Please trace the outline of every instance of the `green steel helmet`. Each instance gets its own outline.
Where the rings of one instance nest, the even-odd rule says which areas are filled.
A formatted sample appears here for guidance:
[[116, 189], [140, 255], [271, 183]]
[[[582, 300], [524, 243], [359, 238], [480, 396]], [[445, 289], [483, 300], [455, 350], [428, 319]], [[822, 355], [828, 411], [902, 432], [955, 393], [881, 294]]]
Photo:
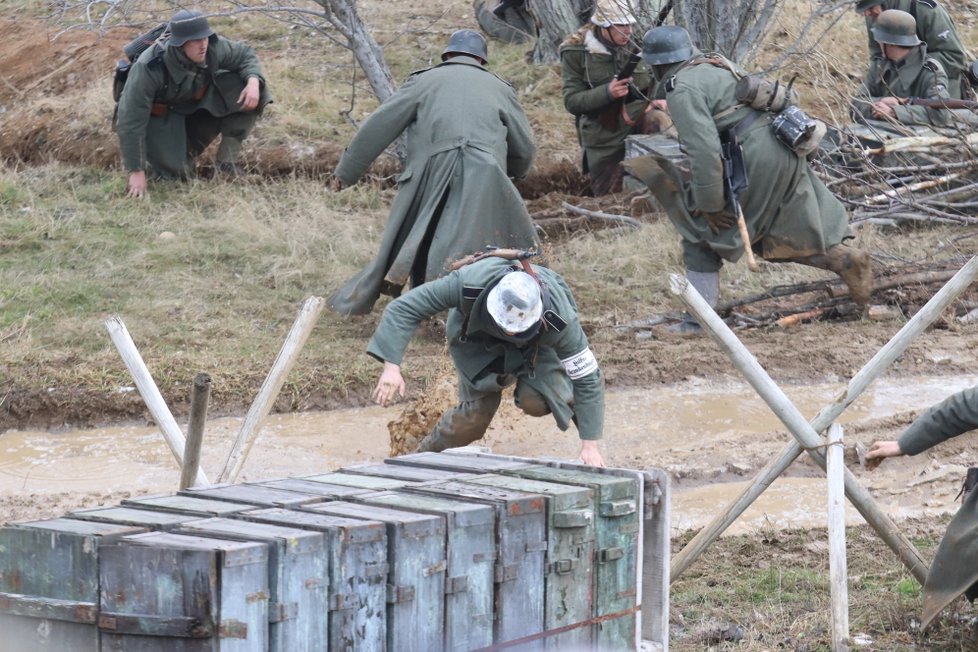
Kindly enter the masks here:
[[855, 5], [854, 11], [861, 14], [861, 13], [875, 6], [884, 4], [885, 0], [859, 0]]
[[524, 333], [538, 323], [543, 313], [543, 293], [539, 282], [525, 271], [518, 270], [507, 273], [489, 292], [486, 299], [486, 308], [489, 314], [498, 327], [508, 334]]
[[188, 41], [211, 37], [214, 33], [206, 18], [200, 12], [189, 10], [180, 10], [173, 15], [169, 23], [169, 29], [170, 35], [169, 44], [175, 46], [181, 46]]
[[921, 43], [916, 31], [916, 19], [910, 14], [900, 10], [885, 10], [878, 16], [871, 30], [873, 36], [877, 42], [905, 47], [915, 47]]
[[480, 58], [484, 62], [488, 62], [488, 56], [486, 39], [479, 32], [469, 29], [462, 29], [454, 32], [450, 37], [448, 43], [441, 56], [441, 60], [444, 61], [452, 54], [461, 54], [473, 56]]
[[660, 26], [648, 30], [642, 40], [642, 55], [645, 62], [651, 65], [660, 65], [676, 63], [690, 59], [693, 54], [693, 46], [687, 30], [678, 26]]

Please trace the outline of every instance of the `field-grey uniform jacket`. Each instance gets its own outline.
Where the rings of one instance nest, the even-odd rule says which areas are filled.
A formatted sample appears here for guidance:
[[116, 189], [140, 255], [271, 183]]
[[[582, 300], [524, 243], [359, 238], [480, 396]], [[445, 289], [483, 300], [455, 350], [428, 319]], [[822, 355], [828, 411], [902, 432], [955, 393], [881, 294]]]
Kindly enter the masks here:
[[[978, 579], [978, 488], [969, 494], [949, 525], [939, 545], [925, 582], [922, 627], [926, 627], [941, 610], [965, 592], [973, 600], [978, 593], [975, 583]], [[898, 442], [903, 454], [916, 455], [948, 439], [978, 428], [978, 385], [956, 393], [925, 411], [900, 435]]]
[[684, 261], [688, 270], [702, 272], [719, 271], [723, 260], [737, 261], [744, 252], [740, 235], [736, 226], [713, 234], [706, 220], [699, 212], [735, 212], [725, 197], [720, 133], [753, 116], [753, 121], [740, 135], [750, 185], [739, 197], [753, 249], [767, 260], [786, 260], [820, 254], [850, 236], [846, 211], [839, 201], [814, 174], [806, 161], [776, 139], [771, 126], [773, 115], [738, 103], [734, 93], [737, 78], [727, 66], [733, 65], [710, 54], [712, 64], [697, 50], [689, 61], [676, 63], [666, 68], [655, 92], [657, 97], [665, 95], [670, 114], [689, 159], [689, 171], [680, 178], [638, 169], [631, 164], [639, 159], [625, 161], [626, 170], [644, 181], [663, 206], [682, 237]]
[[[950, 98], [947, 88], [947, 77], [939, 61], [926, 55], [926, 45], [921, 44], [900, 61], [896, 62], [881, 56], [873, 57], [866, 79], [853, 104], [854, 113], [867, 119], [873, 119], [872, 103], [884, 97], [938, 99]], [[909, 125], [916, 124], [941, 126], [949, 124], [953, 116], [949, 109], [933, 108], [910, 105], [894, 106], [894, 117], [900, 123]]]
[[[589, 50], [585, 34], [594, 31], [594, 25], [587, 24], [560, 45], [563, 99], [566, 110], [575, 116], [579, 142], [583, 149], [583, 172], [598, 175], [607, 167], [621, 162], [625, 155], [625, 138], [636, 130], [622, 116], [622, 101], [609, 98], [608, 85], [630, 56], [626, 48], [614, 48], [607, 54]], [[650, 89], [651, 77], [647, 64], [640, 62], [633, 73], [633, 86], [646, 95]], [[624, 105], [629, 119], [639, 125], [648, 103], [645, 99], [636, 97]]]
[[[210, 39], [204, 67], [199, 66], [188, 59], [179, 48], [162, 43], [148, 47], [131, 67], [118, 107], [116, 131], [119, 139], [123, 164], [127, 171], [147, 170], [147, 160], [153, 163], [154, 172], [167, 177], [182, 177], [188, 170], [161, 169], [157, 161], [180, 160], [189, 165], [185, 120], [197, 110], [203, 110], [218, 118], [242, 112], [237, 100], [249, 77], [259, 78], [261, 92], [258, 113], [271, 101], [258, 59], [251, 47], [214, 34]], [[165, 108], [165, 116], [151, 116], [154, 103]]]
[[[578, 309], [570, 289], [560, 275], [547, 268], [532, 266], [550, 295], [543, 317], [544, 325], [537, 335], [521, 346], [498, 337], [491, 318], [484, 311], [485, 297], [502, 276], [520, 266], [512, 261], [490, 256], [412, 290], [389, 304], [366, 350], [376, 359], [400, 365], [411, 337], [422, 320], [449, 309], [446, 327], [449, 350], [459, 377], [460, 400], [470, 400], [472, 392], [500, 391], [499, 377], [509, 375], [526, 383], [545, 398], [560, 429], [566, 430], [573, 417], [581, 439], [600, 439], [603, 431], [604, 403], [603, 380], [579, 320]], [[569, 378], [572, 386], [573, 406], [568, 404], [561, 391]]]
[[[918, 38], [926, 43], [928, 54], [940, 62], [948, 78], [948, 91], [951, 97], [956, 99], [961, 97], [961, 79], [967, 67], [966, 53], [950, 15], [936, 0], [886, 0], [882, 5], [883, 10], [896, 9], [912, 14], [916, 21]], [[875, 22], [874, 18], [866, 16], [866, 25], [869, 44], [870, 57], [882, 56], [881, 49], [872, 34], [871, 29]]]
[[416, 285], [443, 276], [455, 260], [490, 246], [530, 249], [538, 245], [535, 229], [517, 189], [508, 177], [522, 178], [529, 171], [535, 151], [531, 128], [512, 87], [470, 57], [458, 56], [429, 69], [412, 74], [396, 93], [375, 110], [362, 125], [344, 153], [334, 173], [348, 186], [358, 181], [372, 162], [404, 131], [406, 139], [407, 158], [378, 253], [371, 264], [341, 287], [330, 300], [330, 306], [339, 313], [362, 314], [370, 311], [381, 292], [397, 296], [410, 279]]

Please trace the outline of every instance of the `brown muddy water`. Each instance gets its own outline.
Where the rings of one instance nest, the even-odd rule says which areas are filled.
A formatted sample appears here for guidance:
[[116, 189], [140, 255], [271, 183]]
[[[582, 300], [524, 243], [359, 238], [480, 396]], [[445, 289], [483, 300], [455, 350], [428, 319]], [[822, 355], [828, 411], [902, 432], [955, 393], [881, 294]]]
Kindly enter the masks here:
[[[673, 386], [608, 392], [603, 450], [608, 465], [629, 468], [661, 467], [674, 477], [672, 491], [673, 528], [678, 531], [703, 526], [746, 487], [759, 468], [784, 449], [791, 435], [747, 384], [691, 381]], [[0, 434], [0, 494], [28, 496], [70, 492], [110, 492], [157, 493], [175, 490], [180, 472], [160, 432], [153, 426], [125, 426], [56, 432], [9, 430]], [[239, 481], [257, 480], [324, 472], [357, 462], [388, 457], [387, 422], [399, 414], [397, 406], [272, 415], [264, 422]], [[873, 474], [851, 467], [893, 518], [954, 511], [953, 499], [965, 470], [973, 461], [960, 456], [941, 462], [916, 458], [891, 459]], [[860, 440], [867, 446], [877, 438], [895, 438], [900, 431], [884, 425], [877, 430], [872, 423], [912, 410], [920, 410], [975, 382], [973, 377], [880, 379], [839, 418], [842, 425], [861, 426], [861, 435], [846, 438], [847, 447]], [[773, 527], [811, 527], [825, 524], [826, 482], [813, 467], [794, 464], [727, 532], [740, 533]], [[549, 418], [524, 417], [507, 400], [482, 443], [496, 453], [521, 456], [574, 458], [578, 447], [575, 431], [560, 432]], [[224, 418], [207, 421], [202, 466], [209, 479], [215, 482], [244, 418]], [[843, 390], [842, 383], [782, 387], [802, 413], [809, 419]], [[847, 518], [853, 525], [863, 520], [850, 506]]]

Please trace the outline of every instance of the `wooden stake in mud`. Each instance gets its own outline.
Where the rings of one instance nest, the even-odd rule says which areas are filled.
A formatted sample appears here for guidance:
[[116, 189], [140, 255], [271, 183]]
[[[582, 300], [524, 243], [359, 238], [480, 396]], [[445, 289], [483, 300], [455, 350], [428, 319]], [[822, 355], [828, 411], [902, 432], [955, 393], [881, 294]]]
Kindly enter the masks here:
[[184, 489], [194, 486], [194, 479], [200, 466], [200, 459], [209, 393], [211, 386], [211, 377], [205, 373], [201, 373], [194, 378], [184, 459], [179, 488]]
[[844, 462], [843, 433], [842, 427], [834, 423], [828, 430], [828, 448], [826, 454], [826, 469], [828, 481], [828, 527], [829, 551], [832, 637], [831, 652], [848, 652], [849, 633], [845, 516], [844, 483], [843, 472], [845, 468]]
[[[954, 300], [978, 279], [978, 256], [975, 256], [962, 267], [853, 378], [834, 403], [824, 408], [811, 422], [811, 427], [817, 432], [822, 432], [837, 419], [890, 364], [904, 352], [913, 339], [933, 323]], [[802, 452], [802, 446], [796, 441], [791, 441], [781, 454], [760, 470], [749, 486], [690, 541], [673, 559], [671, 574], [673, 580], [688, 568], [702, 552], [732, 524], [776, 478], [780, 476]]]
[[[752, 386], [797, 440], [799, 444], [824, 471], [826, 466], [822, 439], [736, 336], [684, 277], [671, 274], [670, 285], [672, 292], [678, 295], [690, 312], [710, 335], [715, 339]], [[858, 481], [851, 472], [844, 469], [845, 494], [866, 520], [897, 555], [918, 581], [923, 584], [927, 570], [927, 565], [912, 543], [902, 534], [890, 518], [880, 509], [871, 495]]]
[[286, 378], [309, 336], [325, 304], [324, 298], [319, 297], [309, 297], [304, 303], [288, 336], [247, 415], [219, 478], [219, 482], [234, 482], [240, 473], [252, 445], [258, 434], [258, 428], [269, 412]]
[[[183, 466], [185, 445], [184, 436], [167, 406], [147, 367], [141, 357], [125, 325], [119, 317], [113, 317], [104, 322], [112, 340], [124, 361], [151, 415], [156, 422], [179, 465]], [[198, 486], [210, 484], [202, 470], [198, 469], [194, 480]]]

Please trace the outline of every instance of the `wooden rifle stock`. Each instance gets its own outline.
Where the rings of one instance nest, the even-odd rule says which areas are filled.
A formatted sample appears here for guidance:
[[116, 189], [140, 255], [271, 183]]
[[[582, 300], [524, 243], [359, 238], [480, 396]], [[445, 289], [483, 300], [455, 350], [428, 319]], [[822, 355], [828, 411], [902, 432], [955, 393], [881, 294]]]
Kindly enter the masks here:
[[978, 102], [969, 100], [946, 98], [908, 98], [904, 104], [922, 106], [929, 108], [962, 109], [966, 109], [973, 110], [978, 109]]

